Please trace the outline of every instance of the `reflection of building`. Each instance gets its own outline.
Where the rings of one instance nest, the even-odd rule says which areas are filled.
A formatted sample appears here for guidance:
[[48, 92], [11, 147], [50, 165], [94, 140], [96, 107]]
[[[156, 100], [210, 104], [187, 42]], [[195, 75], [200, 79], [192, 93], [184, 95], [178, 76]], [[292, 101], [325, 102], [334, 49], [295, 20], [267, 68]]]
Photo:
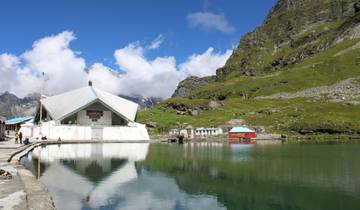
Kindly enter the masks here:
[[41, 100], [42, 106], [38, 108], [34, 122], [38, 125], [34, 127], [34, 134], [36, 137], [41, 136], [45, 136], [49, 139], [76, 140], [89, 140], [93, 139], [102, 140], [150, 140], [147, 131], [144, 125], [135, 122], [138, 106], [137, 104], [93, 87], [90, 81], [89, 86], [47, 98]]
[[[37, 172], [37, 164], [39, 159], [42, 164], [48, 165], [42, 173], [41, 181], [46, 184], [56, 203], [60, 204], [61, 209], [82, 209], [82, 202], [85, 198], [92, 208], [98, 208], [106, 204], [109, 198], [113, 197], [116, 193], [117, 189], [126, 183], [137, 179], [138, 175], [135, 166], [135, 161], [141, 161], [145, 159], [148, 152], [149, 144], [131, 143], [129, 144], [72, 144], [54, 145], [43, 147], [38, 147], [33, 150], [30, 157], [33, 161], [33, 171]], [[61, 192], [67, 192], [65, 195]]]
[[[143, 166], [141, 162], [146, 159], [149, 148], [149, 144], [143, 144], [131, 143], [129, 144], [83, 144], [71, 145], [65, 144], [59, 145], [51, 145], [43, 148], [39, 147], [35, 148], [29, 155], [30, 162], [27, 167], [32, 166], [32, 170], [36, 173], [38, 165], [45, 166], [40, 180], [46, 185], [55, 203], [56, 209], [62, 210], [99, 209], [120, 209], [124, 210], [137, 209], [179, 209], [179, 205], [183, 209], [212, 209], [216, 210], [226, 209], [218, 200], [215, 196], [204, 194], [194, 196], [186, 193], [180, 189], [175, 179], [162, 173], [152, 171]], [[40, 154], [41, 165], [37, 163]]]

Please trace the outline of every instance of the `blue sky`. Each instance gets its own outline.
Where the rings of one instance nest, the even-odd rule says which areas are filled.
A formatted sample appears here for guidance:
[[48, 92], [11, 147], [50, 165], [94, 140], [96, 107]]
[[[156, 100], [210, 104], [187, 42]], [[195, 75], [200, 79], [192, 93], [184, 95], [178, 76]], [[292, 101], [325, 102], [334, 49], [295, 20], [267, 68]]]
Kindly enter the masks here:
[[214, 75], [217, 69], [223, 66], [232, 53], [233, 47], [237, 45], [242, 35], [261, 25], [266, 15], [275, 4], [275, 0], [254, 0], [248, 1], [226, 0], [134, 0], [128, 1], [72, 0], [35, 0], [29, 1], [10, 0], [1, 2], [0, 11], [0, 92], [8, 91], [22, 97], [39, 90], [43, 71], [47, 78], [45, 89], [46, 94], [52, 95], [87, 85], [88, 80], [92, 80], [94, 85], [114, 94], [141, 95], [147, 97], [153, 96], [165, 98], [170, 97], [180, 81], [189, 76], [201, 77]]
[[[120, 1], [80, 0], [76, 1], [64, 0], [60, 1], [46, 0], [35, 0], [29, 1], [9, 0], [1, 2], [0, 13], [0, 23], [1, 27], [0, 40], [0, 53], [20, 54], [31, 47], [33, 42], [43, 37], [69, 30], [74, 32], [78, 40], [71, 42], [71, 48], [82, 53], [82, 56], [86, 58], [87, 65], [97, 62], [103, 62], [110, 66], [114, 66], [113, 54], [116, 49], [126, 46], [129, 42], [139, 41], [143, 43], [148, 43], [162, 33], [165, 41], [158, 50], [149, 52], [147, 56], [151, 58], [158, 56], [175, 56], [178, 62], [184, 62], [186, 58], [194, 53], [201, 53], [209, 47], [214, 47], [216, 51], [225, 51], [237, 43], [242, 35], [260, 25], [271, 7], [275, 4], [275, 0], [253, 0], [249, 1], [229, 0], [181, 0], [175, 1], [167, 0], [142, 0]], [[210, 12], [216, 14], [223, 14], [229, 24], [236, 29], [231, 33], [224, 33], [215, 29], [207, 29], [190, 27], [186, 17], [189, 13]]]

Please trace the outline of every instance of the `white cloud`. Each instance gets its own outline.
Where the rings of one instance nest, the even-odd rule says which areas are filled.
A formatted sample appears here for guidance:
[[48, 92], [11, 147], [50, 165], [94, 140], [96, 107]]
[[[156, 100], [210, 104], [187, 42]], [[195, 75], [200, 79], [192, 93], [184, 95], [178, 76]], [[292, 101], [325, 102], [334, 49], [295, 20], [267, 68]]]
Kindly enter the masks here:
[[229, 24], [227, 20], [223, 14], [216, 14], [208, 12], [199, 12], [195, 13], [192, 13], [187, 15], [187, 20], [188, 22], [191, 27], [200, 27], [206, 29], [215, 29], [220, 31], [224, 33], [231, 33], [235, 31], [235, 28], [231, 25]]
[[181, 64], [177, 65], [175, 57], [170, 56], [164, 57], [157, 57], [152, 60], [146, 58], [146, 54], [147, 50], [154, 49], [161, 45], [162, 35], [156, 39], [147, 47], [142, 47], [139, 42], [131, 43], [124, 47], [115, 51], [114, 54], [117, 66], [125, 73], [120, 74], [101, 63], [96, 63], [92, 65], [85, 71], [86, 67], [85, 60], [77, 53], [70, 48], [70, 42], [76, 39], [74, 34], [69, 31], [65, 31], [59, 34], [43, 38], [35, 42], [30, 50], [18, 56], [5, 53], [0, 55], [0, 93], [6, 91], [12, 92], [21, 97], [23, 97], [30, 93], [39, 92], [41, 84], [41, 75], [44, 71], [46, 76], [45, 90], [45, 94], [51, 95], [87, 85], [88, 80], [92, 80], [95, 86], [115, 94], [122, 94], [129, 95], [136, 94], [148, 97], [152, 96], [165, 98], [171, 96], [180, 81], [191, 75], [202, 76], [214, 75], [216, 69], [224, 65], [231, 53], [231, 49], [223, 53], [215, 52], [213, 48], [210, 48], [201, 54], [194, 54], [188, 58], [186, 62]]
[[116, 50], [114, 56], [119, 67], [125, 72], [121, 82], [121, 91], [124, 93], [139, 94], [147, 97], [151, 96], [164, 97], [169, 97], [176, 87], [179, 81], [185, 77], [182, 72], [177, 71], [176, 65], [176, 61], [174, 57], [158, 57], [153, 60], [148, 60], [144, 55], [144, 49], [138, 44], [133, 43], [121, 49]]
[[177, 66], [175, 57], [158, 57], [153, 60], [150, 60], [145, 57], [146, 50], [137, 43], [133, 43], [121, 49], [116, 50], [114, 55], [118, 66], [126, 73], [122, 75], [121, 86], [121, 91], [127, 93], [138, 94], [149, 97], [150, 96], [154, 96], [166, 98], [172, 94], [180, 81], [191, 75], [194, 76], [206, 76], [215, 75], [216, 69], [222, 67], [233, 51], [228, 49], [225, 53], [215, 53], [213, 48], [210, 48], [201, 54], [195, 54], [189, 57], [187, 61]]
[[36, 92], [34, 91], [40, 90], [40, 83], [38, 83], [38, 79], [36, 75], [27, 68], [19, 66], [21, 63], [19, 58], [14, 55], [3, 53], [5, 54], [0, 54], [0, 92], [7, 91], [11, 92], [16, 93], [22, 97], [31, 92]]
[[159, 35], [158, 35], [156, 39], [153, 40], [148, 48], [151, 49], [158, 49], [160, 47], [164, 40], [164, 36], [161, 34]]
[[184, 63], [180, 65], [180, 71], [184, 72], [187, 75], [191, 75], [201, 77], [212, 75], [216, 75], [216, 69], [217, 69], [224, 66], [227, 60], [230, 56], [232, 54], [232, 50], [228, 50], [224, 53], [215, 53], [213, 48], [210, 48], [207, 50], [202, 54], [194, 54], [188, 58], [187, 62]]
[[36, 74], [39, 75], [44, 72], [48, 79], [45, 86], [45, 93], [53, 94], [58, 93], [83, 86], [87, 81], [87, 77], [84, 71], [85, 67], [85, 60], [77, 55], [74, 51], [69, 48], [70, 42], [76, 39], [73, 33], [68, 31], [65, 31], [59, 34], [43, 38], [35, 42], [32, 49], [19, 56], [24, 59], [24, 64]]
[[101, 63], [95, 63], [88, 69], [89, 79], [93, 82], [94, 86], [96, 86], [102, 89], [103, 90], [116, 94], [120, 94], [121, 82], [121, 75], [110, 68], [105, 66]]

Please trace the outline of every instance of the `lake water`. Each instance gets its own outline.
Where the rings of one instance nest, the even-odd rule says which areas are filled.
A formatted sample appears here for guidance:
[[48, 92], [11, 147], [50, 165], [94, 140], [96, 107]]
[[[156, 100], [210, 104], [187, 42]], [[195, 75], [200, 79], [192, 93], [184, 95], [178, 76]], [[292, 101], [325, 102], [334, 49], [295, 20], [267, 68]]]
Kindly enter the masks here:
[[32, 153], [22, 159], [22, 163], [36, 175], [47, 186], [58, 210], [117, 209], [133, 210], [158, 209], [162, 210], [171, 209], [181, 210], [186, 209], [202, 210], [225, 209], [246, 210], [360, 210], [360, 144], [328, 145], [259, 145], [248, 146], [213, 143], [192, 143], [183, 145], [153, 144], [97, 144], [53, 145], [34, 149]]

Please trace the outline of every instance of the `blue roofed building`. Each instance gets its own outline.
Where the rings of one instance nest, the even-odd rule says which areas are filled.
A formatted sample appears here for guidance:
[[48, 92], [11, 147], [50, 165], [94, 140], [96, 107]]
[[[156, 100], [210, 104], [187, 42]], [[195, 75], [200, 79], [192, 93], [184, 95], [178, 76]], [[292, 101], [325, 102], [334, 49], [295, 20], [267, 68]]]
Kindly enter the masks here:
[[18, 131], [20, 129], [21, 125], [34, 119], [34, 117], [32, 116], [20, 116], [22, 117], [17, 117], [10, 119], [6, 120], [5, 123], [5, 129], [8, 131]]

